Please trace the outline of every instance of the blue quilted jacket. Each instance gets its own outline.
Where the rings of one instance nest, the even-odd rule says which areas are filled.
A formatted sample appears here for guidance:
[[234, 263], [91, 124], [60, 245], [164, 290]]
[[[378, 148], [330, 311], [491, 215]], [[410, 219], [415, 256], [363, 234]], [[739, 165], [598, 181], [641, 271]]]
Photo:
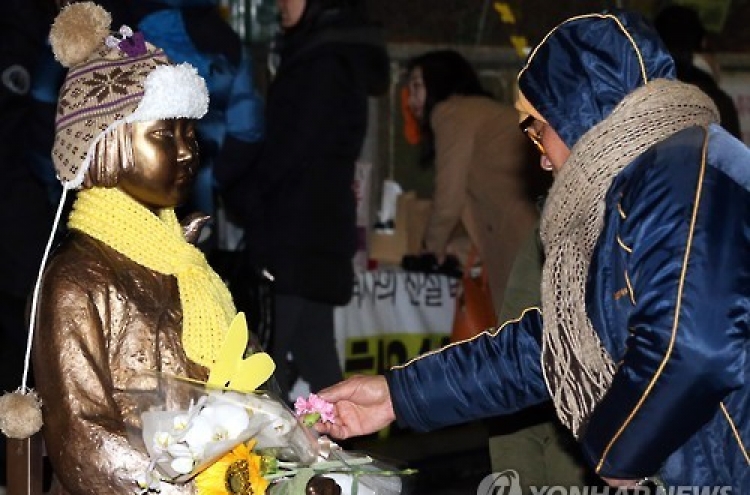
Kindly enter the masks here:
[[[659, 475], [670, 486], [731, 486], [735, 493], [750, 494], [750, 368], [747, 357], [750, 332], [750, 150], [717, 125], [687, 128], [646, 150], [615, 177], [607, 192], [605, 222], [592, 258], [586, 286], [587, 312], [597, 334], [618, 367], [612, 385], [591, 416], [580, 439], [587, 459], [601, 476], [628, 479]], [[530, 307], [519, 319], [469, 341], [447, 347], [386, 373], [399, 423], [421, 431], [484, 417], [513, 412], [549, 399], [540, 361], [543, 312]], [[532, 56], [544, 62], [529, 64], [518, 80], [524, 94], [571, 147], [589, 129], [605, 118], [622, 98], [644, 82], [634, 60], [644, 60], [649, 77], [673, 77], [673, 64], [649, 26], [635, 16], [621, 14], [580, 18], [556, 29]], [[575, 53], [575, 46], [590, 45], [585, 58]]]

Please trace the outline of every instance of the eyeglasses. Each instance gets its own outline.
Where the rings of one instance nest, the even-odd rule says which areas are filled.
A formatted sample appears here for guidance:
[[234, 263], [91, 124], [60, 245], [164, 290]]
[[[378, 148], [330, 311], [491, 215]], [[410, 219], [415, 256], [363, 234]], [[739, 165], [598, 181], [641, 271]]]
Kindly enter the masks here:
[[535, 121], [534, 116], [530, 116], [523, 120], [519, 125], [521, 130], [532, 142], [538, 150], [542, 155], [546, 155], [546, 150], [542, 142], [542, 136], [543, 132], [537, 132], [533, 125]]

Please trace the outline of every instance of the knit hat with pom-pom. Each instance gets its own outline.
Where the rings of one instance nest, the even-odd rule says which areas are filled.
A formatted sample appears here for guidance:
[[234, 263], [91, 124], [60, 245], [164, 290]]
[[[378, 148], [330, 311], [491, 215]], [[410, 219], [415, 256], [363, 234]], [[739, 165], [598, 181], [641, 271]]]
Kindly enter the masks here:
[[50, 40], [56, 59], [69, 69], [59, 95], [55, 124], [55, 138], [52, 154], [58, 177], [66, 189], [73, 189], [80, 186], [88, 169], [94, 145], [106, 134], [125, 122], [139, 122], [172, 118], [201, 118], [208, 109], [208, 94], [205, 82], [190, 64], [172, 65], [162, 50], [145, 41], [142, 34], [124, 26], [116, 33], [110, 33], [111, 15], [101, 7], [91, 2], [81, 2], [67, 5], [55, 19], [50, 32]]

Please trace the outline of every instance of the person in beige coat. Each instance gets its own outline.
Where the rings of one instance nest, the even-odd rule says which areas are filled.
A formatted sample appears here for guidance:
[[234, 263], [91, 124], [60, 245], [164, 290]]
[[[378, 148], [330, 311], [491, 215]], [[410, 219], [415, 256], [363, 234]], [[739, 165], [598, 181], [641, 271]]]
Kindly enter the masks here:
[[471, 243], [475, 246], [487, 274], [496, 315], [502, 306], [505, 288], [513, 261], [520, 246], [532, 231], [539, 214], [535, 200], [543, 191], [542, 184], [531, 176], [537, 168], [532, 164], [527, 143], [518, 131], [517, 114], [513, 107], [496, 101], [482, 87], [476, 72], [465, 58], [453, 50], [438, 50], [418, 56], [408, 62], [409, 108], [422, 127], [423, 163], [435, 166], [435, 183], [432, 207], [423, 241], [424, 251], [434, 253], [440, 263], [450, 254], [457, 255], [464, 265]]

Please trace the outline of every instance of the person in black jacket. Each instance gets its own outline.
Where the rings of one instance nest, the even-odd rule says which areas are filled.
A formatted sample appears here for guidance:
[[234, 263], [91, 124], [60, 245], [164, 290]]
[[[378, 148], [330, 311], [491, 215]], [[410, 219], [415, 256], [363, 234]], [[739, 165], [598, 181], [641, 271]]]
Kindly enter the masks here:
[[679, 5], [670, 5], [659, 12], [654, 21], [654, 25], [660, 37], [675, 60], [677, 78], [681, 81], [697, 86], [713, 100], [719, 110], [721, 125], [734, 136], [741, 140], [741, 127], [737, 110], [731, 97], [721, 88], [712, 74], [695, 64], [695, 56], [704, 50], [706, 41], [706, 32], [698, 13], [691, 7]]
[[278, 378], [283, 392], [288, 392], [294, 374], [286, 361], [291, 352], [294, 366], [313, 392], [337, 382], [342, 376], [334, 340], [333, 307], [346, 304], [351, 296], [353, 276], [352, 258], [356, 247], [355, 196], [353, 186], [355, 167], [366, 134], [368, 97], [385, 93], [389, 83], [389, 62], [380, 28], [366, 19], [360, 2], [349, 0], [278, 0], [282, 31], [277, 43], [280, 63], [268, 91], [266, 105], [266, 136], [256, 155], [242, 164], [225, 162], [216, 168], [215, 173], [227, 204], [241, 219], [245, 229], [248, 261], [256, 268], [264, 268], [274, 277], [275, 303], [275, 327], [270, 351], [279, 368]]

